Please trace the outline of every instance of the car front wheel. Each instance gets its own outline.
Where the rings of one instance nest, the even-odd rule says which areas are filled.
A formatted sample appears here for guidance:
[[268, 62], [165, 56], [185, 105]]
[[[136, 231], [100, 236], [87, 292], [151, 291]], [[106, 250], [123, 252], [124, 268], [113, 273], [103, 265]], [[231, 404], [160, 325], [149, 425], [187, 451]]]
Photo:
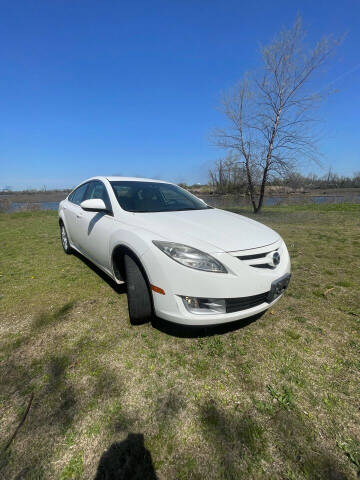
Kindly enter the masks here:
[[145, 275], [135, 259], [128, 255], [125, 255], [124, 260], [126, 275], [128, 306], [130, 321], [132, 325], [139, 325], [150, 321], [152, 317], [152, 305], [149, 288], [146, 280]]

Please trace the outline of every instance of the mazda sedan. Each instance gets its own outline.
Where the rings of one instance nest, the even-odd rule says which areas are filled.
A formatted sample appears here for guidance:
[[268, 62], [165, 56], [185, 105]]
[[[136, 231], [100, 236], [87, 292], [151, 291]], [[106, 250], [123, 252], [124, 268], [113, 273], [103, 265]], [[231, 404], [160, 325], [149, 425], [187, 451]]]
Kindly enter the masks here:
[[163, 319], [181, 324], [201, 326], [229, 322], [256, 315], [271, 307], [282, 295], [290, 280], [290, 259], [285, 243], [275, 231], [249, 218], [208, 206], [205, 202], [175, 184], [156, 180], [119, 177], [96, 177], [79, 184], [59, 206], [59, 223], [63, 249], [68, 254], [75, 250], [81, 253], [119, 284], [126, 283], [130, 321], [135, 325], [149, 320], [155, 315]]

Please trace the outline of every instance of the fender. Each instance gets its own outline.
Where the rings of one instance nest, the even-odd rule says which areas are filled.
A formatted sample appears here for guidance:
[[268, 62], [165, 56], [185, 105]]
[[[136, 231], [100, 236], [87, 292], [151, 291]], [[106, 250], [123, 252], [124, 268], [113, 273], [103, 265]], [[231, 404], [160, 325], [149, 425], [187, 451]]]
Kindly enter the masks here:
[[116, 265], [116, 255], [119, 250], [128, 251], [132, 253], [143, 268], [149, 282], [151, 281], [150, 275], [148, 270], [142, 259], [143, 255], [150, 249], [149, 243], [150, 239], [147, 241], [141, 236], [141, 232], [136, 232], [128, 225], [125, 226], [128, 228], [120, 228], [111, 235], [109, 242], [109, 255], [111, 268], [115, 280], [119, 283], [123, 283], [123, 272], [120, 271]]

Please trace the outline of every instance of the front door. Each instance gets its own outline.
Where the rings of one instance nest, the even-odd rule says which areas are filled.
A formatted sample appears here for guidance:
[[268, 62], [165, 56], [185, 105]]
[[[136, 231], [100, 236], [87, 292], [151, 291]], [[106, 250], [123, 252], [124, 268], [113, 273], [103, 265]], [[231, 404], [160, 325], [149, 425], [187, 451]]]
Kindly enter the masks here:
[[90, 212], [82, 210], [81, 217], [77, 219], [78, 227], [83, 252], [93, 261], [109, 272], [111, 268], [111, 264], [109, 248], [109, 240], [114, 226], [114, 222], [111, 203], [104, 183], [99, 180], [90, 181], [89, 187], [83, 200], [99, 198], [103, 200], [108, 210], [107, 212]]

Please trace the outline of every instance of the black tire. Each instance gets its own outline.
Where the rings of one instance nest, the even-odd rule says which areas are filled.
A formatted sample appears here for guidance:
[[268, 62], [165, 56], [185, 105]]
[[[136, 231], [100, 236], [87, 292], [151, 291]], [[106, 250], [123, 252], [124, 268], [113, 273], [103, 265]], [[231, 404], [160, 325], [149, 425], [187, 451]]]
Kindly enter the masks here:
[[127, 288], [128, 308], [130, 321], [132, 325], [140, 325], [152, 320], [152, 305], [150, 293], [146, 278], [141, 268], [136, 260], [131, 256], [125, 254], [124, 260]]
[[71, 254], [72, 252], [72, 248], [71, 250], [70, 244], [66, 230], [66, 229], [63, 223], [61, 221], [60, 226], [60, 236], [63, 249], [66, 254]]

